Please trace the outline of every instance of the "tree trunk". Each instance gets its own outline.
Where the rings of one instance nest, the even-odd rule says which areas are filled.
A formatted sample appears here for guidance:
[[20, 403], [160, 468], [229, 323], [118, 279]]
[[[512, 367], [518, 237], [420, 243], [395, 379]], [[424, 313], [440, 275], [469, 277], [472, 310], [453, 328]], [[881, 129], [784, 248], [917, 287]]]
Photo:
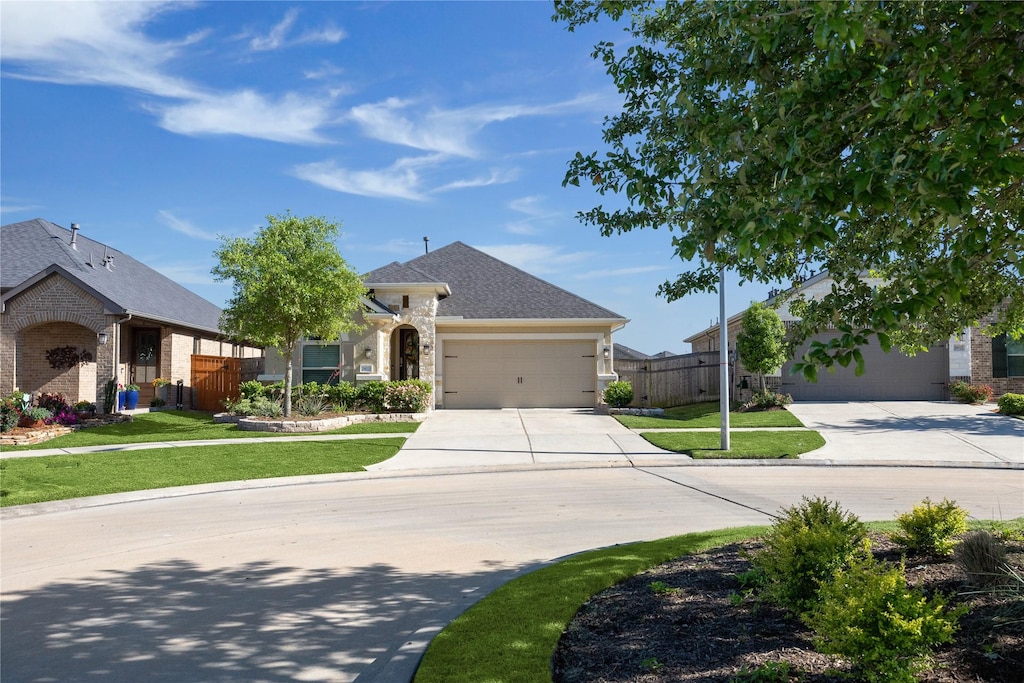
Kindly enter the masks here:
[[284, 381], [285, 385], [283, 399], [283, 416], [287, 418], [291, 416], [291, 401], [292, 393], [291, 388], [292, 384], [294, 353], [294, 344], [290, 344], [287, 349], [282, 349], [286, 354], [287, 361], [285, 365], [285, 377]]

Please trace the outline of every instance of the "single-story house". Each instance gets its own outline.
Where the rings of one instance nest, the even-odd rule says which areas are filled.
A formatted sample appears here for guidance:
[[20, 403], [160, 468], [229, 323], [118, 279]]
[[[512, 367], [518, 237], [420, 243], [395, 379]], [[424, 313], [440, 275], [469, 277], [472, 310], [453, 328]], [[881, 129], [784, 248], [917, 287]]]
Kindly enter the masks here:
[[[857, 378], [853, 364], [846, 368], [836, 367], [834, 373], [819, 371], [816, 383], [806, 381], [802, 376], [791, 374], [793, 360], [788, 361], [775, 376], [768, 378], [768, 386], [790, 394], [797, 400], [942, 400], [948, 398], [948, 384], [957, 380], [990, 385], [997, 396], [1007, 392], [1024, 393], [1024, 343], [1007, 339], [1005, 334], [991, 339], [980, 331], [985, 325], [995, 320], [994, 313], [978, 326], [912, 357], [893, 349], [887, 354], [875, 343], [861, 349], [865, 360], [865, 373]], [[831, 290], [833, 280], [823, 271], [795, 285], [798, 291], [811, 298], [823, 296]], [[694, 352], [719, 350], [720, 329], [715, 325], [686, 338]], [[728, 318], [729, 348], [734, 351], [736, 339], [742, 323], [743, 311]], [[814, 341], [827, 341], [838, 334], [834, 331], [823, 331], [812, 337], [793, 356], [799, 359]], [[734, 365], [734, 384], [747, 380], [752, 387], [755, 377], [737, 360]], [[784, 323], [797, 320], [783, 302], [777, 310]], [[772, 304], [778, 293], [767, 299]]]
[[63, 394], [70, 403], [86, 400], [102, 406], [104, 385], [113, 377], [120, 384], [140, 384], [139, 407], [148, 406], [154, 395], [153, 379], [182, 380], [183, 407], [195, 407], [204, 398], [196, 391], [197, 383], [209, 376], [198, 376], [194, 361], [201, 359], [218, 369], [228, 364], [227, 359], [262, 358], [261, 348], [231, 342], [218, 331], [220, 308], [125, 253], [84, 236], [75, 223], [68, 229], [39, 218], [0, 227], [0, 394], [7, 395], [17, 389], [25, 393], [54, 392]]
[[[558, 407], [596, 407], [606, 384], [618, 378], [613, 369], [613, 333], [629, 322], [626, 318], [458, 241], [403, 263], [393, 262], [363, 276], [369, 292], [360, 321], [366, 328], [333, 341], [307, 340], [296, 350], [295, 384], [336, 378], [357, 383], [373, 380], [423, 379], [434, 387], [434, 407], [457, 408]], [[283, 360], [274, 353], [268, 353], [265, 380], [283, 378]]]

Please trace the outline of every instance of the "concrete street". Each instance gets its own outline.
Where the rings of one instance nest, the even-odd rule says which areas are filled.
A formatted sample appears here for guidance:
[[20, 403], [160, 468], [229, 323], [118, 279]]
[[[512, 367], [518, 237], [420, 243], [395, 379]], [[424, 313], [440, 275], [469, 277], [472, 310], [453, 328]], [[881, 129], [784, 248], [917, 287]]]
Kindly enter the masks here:
[[[947, 468], [925, 460], [903, 462], [900, 466], [830, 466], [825, 462], [790, 462], [785, 466], [703, 466], [682, 458], [667, 466], [636, 465], [660, 457], [609, 418], [562, 411], [512, 411], [476, 416], [476, 411], [441, 411], [432, 415], [396, 458], [367, 473], [211, 485], [3, 509], [0, 566], [3, 623], [0, 671], [4, 681], [407, 681], [429, 639], [454, 616], [511, 577], [568, 554], [608, 545], [731, 526], [770, 523], [772, 513], [807, 496], [826, 495], [867, 520], [890, 519], [927, 497], [955, 499], [979, 518], [1008, 519], [1024, 515], [1024, 469], [1006, 461]], [[506, 462], [512, 453], [533, 462]], [[526, 440], [516, 440], [515, 421]], [[455, 462], [439, 459], [448, 450]]]

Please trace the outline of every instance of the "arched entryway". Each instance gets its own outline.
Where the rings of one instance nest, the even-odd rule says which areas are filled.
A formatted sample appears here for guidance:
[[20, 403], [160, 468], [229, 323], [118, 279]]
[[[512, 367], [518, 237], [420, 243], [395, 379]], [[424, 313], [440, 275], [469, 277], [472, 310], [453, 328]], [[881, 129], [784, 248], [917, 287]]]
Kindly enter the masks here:
[[418, 330], [412, 326], [404, 325], [397, 328], [392, 332], [391, 341], [392, 356], [391, 361], [391, 380], [420, 379], [420, 342]]
[[67, 402], [72, 404], [80, 400], [95, 401], [97, 396], [97, 334], [92, 330], [76, 323], [62, 322], [47, 322], [25, 328], [18, 333], [18, 357], [15, 381], [21, 391], [36, 394], [43, 392], [62, 394]]

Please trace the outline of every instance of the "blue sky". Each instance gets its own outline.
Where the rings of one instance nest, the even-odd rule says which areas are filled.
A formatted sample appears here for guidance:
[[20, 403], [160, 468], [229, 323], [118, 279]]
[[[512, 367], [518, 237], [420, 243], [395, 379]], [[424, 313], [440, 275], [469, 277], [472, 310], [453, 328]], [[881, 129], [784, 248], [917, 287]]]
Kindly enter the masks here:
[[[0, 6], [0, 141], [0, 218], [4, 224], [41, 216], [66, 227], [77, 221], [85, 235], [122, 250], [221, 306], [231, 289], [210, 276], [218, 235], [249, 236], [272, 214], [320, 215], [342, 223], [339, 251], [359, 273], [423, 254], [425, 235], [433, 249], [460, 240], [632, 319], [615, 340], [647, 353], [690, 351], [682, 339], [705, 328], [718, 314], [718, 295], [695, 295], [670, 304], [655, 294], [658, 285], [681, 270], [670, 248], [671, 233], [662, 230], [607, 237], [577, 221], [576, 212], [620, 200], [560, 184], [574, 152], [601, 149], [602, 118], [618, 111], [621, 101], [600, 64], [589, 55], [597, 40], [625, 41], [621, 28], [608, 23], [571, 32], [551, 21], [552, 5], [546, 2], [210, 2], [4, 2]], [[766, 295], [767, 286], [728, 287], [729, 315]]]

